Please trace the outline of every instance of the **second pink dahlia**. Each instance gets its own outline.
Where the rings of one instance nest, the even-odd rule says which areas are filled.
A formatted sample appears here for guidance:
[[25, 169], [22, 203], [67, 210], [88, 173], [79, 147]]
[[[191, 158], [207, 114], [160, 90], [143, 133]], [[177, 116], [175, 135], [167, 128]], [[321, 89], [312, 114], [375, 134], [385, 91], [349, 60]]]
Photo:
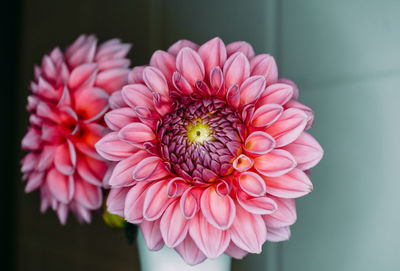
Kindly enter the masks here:
[[41, 195], [41, 211], [44, 212], [49, 207], [56, 211], [62, 224], [66, 222], [68, 211], [74, 212], [79, 221], [89, 222], [91, 218], [91, 211], [100, 208], [102, 201], [102, 194], [103, 178], [107, 171], [107, 162], [99, 156], [95, 150], [94, 145], [101, 137], [106, 129], [103, 118], [104, 114], [109, 108], [108, 103], [109, 95], [127, 83], [130, 62], [126, 57], [131, 45], [122, 43], [116, 38], [99, 45], [95, 36], [88, 36], [82, 35], [63, 52], [57, 47], [43, 57], [41, 65], [35, 67], [35, 77], [30, 86], [32, 93], [28, 98], [28, 104], [27, 108], [30, 114], [28, 131], [22, 141], [22, 148], [30, 152], [22, 160], [22, 168], [23, 178], [28, 181], [24, 190], [28, 193], [40, 188]]
[[296, 100], [297, 94], [291, 81], [285, 79], [279, 80], [276, 64], [272, 56], [265, 54], [255, 55], [251, 46], [244, 42], [235, 42], [225, 46], [221, 39], [216, 38], [200, 46], [188, 41], [178, 41], [166, 51], [158, 51], [153, 54], [149, 66], [134, 68], [130, 75], [130, 84], [123, 87], [122, 91], [114, 93], [109, 100], [113, 110], [105, 115], [105, 120], [112, 132], [103, 137], [96, 145], [97, 151], [105, 158], [116, 163], [109, 181], [111, 188], [107, 203], [109, 212], [123, 216], [128, 222], [139, 224], [149, 249], [158, 250], [165, 245], [174, 249], [190, 264], [197, 264], [207, 258], [214, 258], [224, 253], [239, 259], [248, 253], [260, 253], [264, 241], [279, 241], [289, 239], [290, 227], [296, 220], [295, 199], [312, 191], [312, 185], [305, 171], [317, 164], [321, 158], [323, 151], [315, 139], [305, 131], [312, 125], [313, 114], [310, 109]]

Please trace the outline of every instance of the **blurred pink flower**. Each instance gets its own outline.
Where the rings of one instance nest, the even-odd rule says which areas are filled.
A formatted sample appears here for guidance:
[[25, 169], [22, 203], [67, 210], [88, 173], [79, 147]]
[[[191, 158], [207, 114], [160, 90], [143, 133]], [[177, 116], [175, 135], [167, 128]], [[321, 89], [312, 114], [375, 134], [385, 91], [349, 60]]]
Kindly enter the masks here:
[[97, 153], [94, 148], [94, 144], [100, 139], [106, 129], [103, 120], [104, 113], [109, 109], [108, 102], [109, 95], [127, 83], [130, 62], [126, 57], [131, 45], [122, 43], [116, 38], [99, 45], [95, 36], [82, 35], [70, 46], [63, 52], [57, 47], [43, 57], [41, 67], [35, 66], [34, 73], [35, 77], [30, 86], [32, 93], [28, 98], [27, 108], [30, 114], [28, 131], [22, 141], [22, 149], [29, 151], [22, 161], [22, 167], [23, 179], [28, 181], [24, 190], [28, 193], [40, 188], [41, 194], [41, 212], [46, 211], [49, 206], [57, 212], [60, 222], [65, 224], [69, 210], [75, 213], [79, 221], [91, 222], [91, 211], [99, 208], [102, 203], [102, 194], [103, 178], [107, 170], [107, 164]]
[[188, 264], [197, 264], [208, 258], [215, 258], [224, 253], [236, 258], [241, 258], [248, 253], [260, 253], [265, 240], [278, 241], [289, 239], [290, 227], [296, 220], [295, 199], [312, 191], [312, 185], [305, 171], [316, 165], [322, 157], [323, 151], [318, 142], [304, 130], [311, 125], [313, 114], [310, 109], [296, 100], [292, 83], [278, 81], [278, 72], [274, 58], [267, 54], [255, 55], [252, 47], [247, 42], [235, 42], [225, 46], [221, 39], [216, 38], [200, 46], [188, 41], [178, 41], [166, 51], [156, 51], [151, 58], [149, 66], [135, 67], [129, 75], [130, 84], [111, 96], [110, 103], [113, 110], [106, 114], [105, 121], [112, 132], [104, 136], [95, 146], [99, 154], [116, 164], [109, 181], [111, 189], [107, 202], [109, 212], [123, 216], [128, 222], [139, 224], [147, 244], [151, 250], [158, 250], [164, 245], [175, 249]]

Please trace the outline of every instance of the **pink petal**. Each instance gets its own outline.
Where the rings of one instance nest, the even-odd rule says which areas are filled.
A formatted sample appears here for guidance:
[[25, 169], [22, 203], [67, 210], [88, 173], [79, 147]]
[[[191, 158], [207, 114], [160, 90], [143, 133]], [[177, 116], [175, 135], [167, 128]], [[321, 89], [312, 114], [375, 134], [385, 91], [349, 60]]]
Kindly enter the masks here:
[[123, 159], [128, 157], [140, 149], [130, 144], [119, 139], [118, 132], [111, 132], [103, 137], [101, 140], [96, 143], [95, 147], [98, 153], [103, 157], [108, 160], [115, 161], [119, 161]]
[[128, 124], [135, 122], [139, 122], [139, 119], [138, 119], [135, 111], [128, 107], [123, 107], [121, 108], [115, 109], [105, 114], [104, 119], [106, 123], [109, 128], [115, 131], [118, 131]]
[[265, 154], [269, 152], [274, 149], [276, 144], [274, 138], [273, 138], [268, 134], [264, 132], [260, 131], [255, 131], [248, 136], [245, 142], [244, 147], [247, 152], [260, 155], [261, 154]]
[[265, 225], [263, 220], [261, 216], [250, 213], [244, 209], [239, 205], [237, 205], [236, 212], [236, 217], [234, 222], [230, 230], [232, 242], [240, 248], [246, 251], [253, 253], [261, 253], [263, 243], [267, 240], [267, 233]]
[[233, 258], [237, 259], [241, 259], [247, 255], [248, 253], [247, 251], [243, 250], [235, 245], [232, 241], [225, 252], [225, 254], [226, 254]]
[[204, 79], [205, 73], [205, 69], [202, 60], [197, 52], [192, 49], [186, 47], [179, 51], [176, 60], [176, 65], [177, 69], [188, 82], [193, 86], [195, 85], [196, 81]]
[[38, 158], [37, 164], [34, 165], [32, 169], [34, 169], [38, 171], [43, 171], [48, 169], [52, 164], [54, 160], [54, 156], [57, 148], [57, 146], [47, 145], [45, 146], [44, 146], [40, 155]]
[[147, 246], [151, 251], [157, 251], [161, 249], [164, 245], [164, 242], [161, 234], [160, 227], [160, 220], [152, 221], [148, 221], [144, 220], [140, 225], [141, 233], [142, 233]]
[[74, 173], [75, 168], [76, 164], [76, 152], [74, 147], [72, 143], [68, 140], [67, 141], [67, 142], [57, 147], [56, 151], [55, 152], [54, 163], [56, 168], [62, 173], [66, 175], [70, 175]]
[[311, 135], [306, 132], [302, 132], [297, 139], [290, 144], [281, 148], [291, 153], [295, 159], [297, 163], [297, 168], [303, 170], [307, 170], [313, 167], [322, 159], [323, 155], [323, 149], [319, 144]]
[[75, 178], [75, 188], [74, 199], [80, 204], [84, 207], [88, 209], [93, 210], [100, 208], [102, 203], [102, 192], [101, 188], [91, 184], [79, 178]]
[[132, 62], [128, 59], [120, 58], [122, 59], [111, 59], [102, 61], [98, 63], [99, 65], [99, 71], [109, 70], [117, 68], [128, 68]]
[[266, 191], [266, 186], [264, 181], [257, 173], [251, 172], [244, 172], [242, 173], [241, 173], [238, 179], [238, 183], [241, 189], [249, 195], [256, 197], [265, 195]]
[[27, 133], [22, 140], [21, 146], [22, 144], [22, 149], [29, 150], [35, 150], [39, 148], [40, 146], [40, 140], [41, 136], [39, 131], [36, 128], [30, 127]]
[[156, 156], [152, 156], [144, 159], [137, 164], [134, 169], [132, 175], [134, 180], [139, 181], [150, 181], [159, 179], [164, 177], [168, 175], [169, 173], [164, 164], [164, 162], [160, 157]]
[[98, 65], [94, 63], [86, 63], [77, 67], [72, 71], [68, 81], [68, 88], [71, 89], [76, 89], [79, 87], [89, 87], [93, 86], [98, 70]]
[[182, 195], [180, 201], [180, 205], [181, 211], [183, 215], [186, 219], [192, 219], [199, 209], [197, 200], [194, 194], [192, 193], [193, 189], [187, 189]]
[[86, 36], [82, 35], [81, 37], [77, 39], [75, 43], [70, 46], [67, 50], [65, 55], [70, 66], [75, 67], [83, 63], [91, 62], [93, 61], [96, 50], [97, 44], [97, 40], [94, 36], [90, 35], [91, 36]]
[[186, 236], [186, 238], [179, 245], [175, 247], [175, 249], [181, 256], [187, 264], [192, 265], [196, 265], [202, 262], [207, 258], [199, 249], [196, 245], [192, 238], [190, 236]]
[[136, 66], [129, 72], [128, 77], [128, 83], [131, 84], [143, 84], [145, 83], [143, 79], [143, 71], [146, 66]]
[[58, 207], [56, 212], [61, 224], [64, 225], [66, 224], [68, 213], [68, 208], [66, 204], [59, 203]]
[[287, 103], [293, 96], [293, 88], [289, 85], [280, 83], [276, 83], [267, 87], [263, 93], [262, 94], [256, 105], [258, 107], [269, 104], [276, 104], [283, 105]]
[[109, 105], [111, 109], [115, 109], [123, 107], [127, 107], [128, 106], [123, 99], [122, 92], [123, 91], [117, 91], [112, 94], [111, 95], [109, 99]]
[[176, 90], [181, 94], [185, 95], [189, 95], [193, 92], [193, 88], [189, 83], [178, 71], [174, 72], [172, 79], [173, 84]]
[[125, 159], [118, 162], [114, 169], [110, 178], [109, 184], [113, 187], [129, 186], [130, 184], [131, 186], [134, 181], [132, 175], [134, 168], [139, 162], [150, 155], [147, 151], [141, 150], [135, 153], [131, 156]]
[[36, 164], [39, 158], [39, 155], [33, 152], [30, 152], [25, 156], [21, 162], [22, 165], [21, 170], [24, 173], [29, 172], [35, 169]]
[[35, 190], [40, 187], [43, 183], [44, 179], [44, 172], [34, 172], [29, 175], [29, 177], [27, 183], [25, 187], [25, 193], [29, 193]]
[[261, 106], [254, 112], [254, 113], [251, 120], [251, 125], [258, 128], [271, 126], [270, 125], [273, 123], [279, 118], [283, 111], [283, 107], [277, 104], [266, 104]]
[[255, 158], [254, 161], [254, 166], [257, 171], [261, 174], [268, 177], [277, 177], [283, 175], [287, 173], [296, 167], [296, 162], [292, 156], [289, 152], [283, 150], [275, 149], [268, 153]]
[[258, 99], [265, 88], [265, 80], [263, 76], [251, 76], [244, 81], [240, 87], [240, 102], [242, 106], [245, 106], [252, 103], [255, 103]]
[[126, 57], [131, 47], [131, 45], [126, 43], [120, 43], [122, 42], [118, 39], [112, 39], [105, 42], [100, 45], [95, 58], [96, 61], [103, 61], [111, 59], [116, 59]]
[[253, 160], [245, 155], [243, 154], [241, 154], [234, 160], [233, 165], [234, 169], [241, 172], [247, 171], [249, 169], [253, 166]]
[[232, 199], [229, 195], [223, 197], [218, 194], [213, 186], [209, 186], [203, 193], [201, 197], [201, 210], [204, 216], [210, 224], [217, 228], [217, 229], [224, 230], [228, 229], [232, 224], [235, 217], [236, 208], [234, 203]]
[[60, 173], [59, 171], [54, 168], [48, 172], [46, 180], [47, 186], [52, 195], [59, 201], [66, 204], [69, 203], [72, 198], [74, 191], [74, 181], [72, 177], [73, 176], [68, 176]]
[[268, 86], [277, 82], [278, 78], [278, 71], [276, 63], [274, 59], [271, 55], [265, 54], [260, 54], [262, 55], [258, 55], [251, 59], [250, 63], [251, 69], [251, 75], [261, 75], [265, 77], [266, 81], [266, 85]]
[[278, 197], [283, 198], [297, 198], [305, 195], [312, 191], [313, 187], [311, 182], [309, 178], [302, 170], [296, 168], [284, 175], [277, 177], [273, 178], [273, 177], [264, 178], [266, 182], [267, 188], [267, 192]]
[[224, 78], [223, 73], [221, 69], [221, 67], [217, 66], [212, 69], [210, 73], [210, 85], [212, 88], [212, 93], [215, 94], [219, 94], [223, 96], [226, 94], [224, 93], [220, 93], [222, 88], [223, 88]]
[[284, 199], [271, 196], [271, 198], [275, 201], [278, 206], [278, 209], [274, 213], [266, 215], [263, 215], [263, 218], [267, 227], [277, 228], [289, 226], [295, 223], [296, 219], [297, 219], [295, 201], [294, 199]]
[[242, 41], [237, 41], [229, 44], [226, 46], [228, 56], [230, 56], [235, 53], [237, 52], [241, 52], [249, 59], [253, 58], [255, 54], [254, 51], [254, 50], [250, 44], [246, 42]]
[[122, 140], [133, 143], [141, 143], [154, 140], [157, 137], [154, 133], [151, 128], [144, 124], [139, 122], [134, 122], [124, 127], [119, 131], [118, 135]]
[[219, 38], [215, 38], [203, 44], [198, 50], [198, 52], [204, 64], [205, 68], [205, 75], [209, 75], [212, 69], [216, 66], [218, 66], [223, 67], [227, 57], [226, 49], [224, 44], [222, 40]]
[[169, 97], [169, 90], [167, 82], [165, 77], [161, 71], [154, 67], [149, 66], [151, 67], [146, 67], [143, 71], [143, 79], [149, 89], [162, 95], [166, 97]]
[[167, 207], [171, 202], [176, 200], [168, 198], [167, 191], [168, 180], [163, 181], [159, 181], [153, 184], [147, 189], [146, 194], [144, 201], [143, 212], [143, 217], [147, 220], [152, 221], [157, 219], [161, 217]]
[[224, 65], [223, 70], [224, 75], [225, 79], [225, 86], [228, 90], [233, 84], [241, 85], [250, 75], [250, 65], [248, 60], [244, 54], [240, 52], [237, 52], [228, 58]]
[[226, 99], [230, 105], [234, 107], [234, 108], [238, 108], [240, 103], [240, 90], [237, 84], [233, 84], [228, 90], [226, 95]]
[[125, 68], [116, 68], [107, 70], [101, 72], [97, 75], [95, 83], [97, 87], [104, 89], [107, 93], [111, 94], [113, 92], [117, 90], [120, 90], [123, 86], [127, 84], [128, 80], [128, 77], [129, 69]]
[[122, 217], [124, 216], [124, 212], [125, 204], [126, 197], [130, 189], [130, 187], [124, 187], [120, 188], [115, 188], [111, 189], [107, 197], [107, 211], [111, 213], [111, 214], [115, 214], [120, 216]]
[[155, 67], [159, 69], [164, 75], [167, 81], [171, 86], [172, 83], [172, 76], [173, 74], [176, 70], [176, 57], [171, 54], [164, 51], [158, 50], [152, 55], [152, 56], [150, 60], [150, 65]]
[[312, 110], [312, 109], [305, 105], [294, 99], [290, 99], [284, 106], [286, 108], [295, 108], [299, 109], [303, 111], [307, 114], [308, 118], [307, 120], [307, 124], [305, 128], [305, 130], [308, 130], [312, 125], [314, 121], [314, 114]]
[[87, 156], [80, 156], [76, 167], [79, 174], [84, 180], [92, 184], [97, 186], [101, 186], [103, 182], [103, 178], [107, 170], [107, 165], [103, 161]]
[[230, 237], [228, 231], [224, 231], [216, 228], [207, 222], [207, 220], [200, 211], [195, 217], [191, 220], [189, 228], [189, 233], [191, 237], [200, 250], [209, 258], [216, 258], [222, 254], [226, 250], [228, 246], [230, 241]]
[[274, 228], [267, 228], [268, 235], [267, 236], [267, 240], [271, 242], [279, 242], [289, 240], [291, 232], [290, 231], [290, 227], [286, 226], [288, 227]]
[[293, 90], [293, 96], [292, 98], [297, 100], [299, 97], [299, 90], [296, 84], [292, 81], [286, 78], [279, 78], [278, 81], [278, 83], [281, 83], [286, 84], [292, 86]]
[[291, 143], [299, 137], [304, 130], [307, 123], [308, 116], [305, 112], [299, 109], [291, 108], [284, 111], [276, 122], [275, 122], [265, 130], [269, 134], [275, 139], [276, 143], [276, 147], [282, 147]]
[[97, 141], [102, 137], [106, 130], [106, 128], [102, 125], [98, 123], [90, 123], [80, 126], [82, 130], [80, 132], [78, 136], [77, 134], [77, 138], [74, 138], [74, 144], [77, 149], [84, 154], [98, 160], [102, 159], [98, 153], [95, 150], [94, 146]]
[[146, 87], [145, 85], [141, 84], [130, 84], [132, 85], [127, 85], [123, 87], [122, 92], [122, 96], [125, 102], [133, 109], [137, 106], [145, 106], [151, 109], [153, 109], [154, 108], [153, 97], [151, 90]]
[[266, 196], [258, 197], [253, 198], [244, 193], [245, 192], [238, 191], [237, 198], [238, 201], [241, 206], [247, 211], [251, 213], [261, 215], [270, 214], [276, 211], [277, 209], [277, 205], [274, 200]]
[[196, 50], [200, 47], [198, 45], [190, 41], [186, 40], [180, 40], [178, 41], [168, 48], [168, 53], [169, 53], [175, 56], [185, 47], [188, 47], [194, 50]]
[[175, 177], [170, 180], [167, 186], [167, 191], [168, 197], [172, 198], [176, 198], [181, 196], [185, 191], [188, 187], [187, 183], [186, 182], [183, 178], [179, 177]]
[[103, 90], [99, 88], [86, 88], [76, 93], [75, 98], [75, 107], [76, 113], [81, 117], [79, 118], [88, 122], [97, 120], [97, 119], [101, 118], [108, 109], [108, 103], [109, 95]]
[[43, 78], [39, 76], [37, 94], [39, 94], [41, 96], [51, 100], [55, 100], [59, 98], [60, 94], [61, 93], [57, 93], [57, 90], [48, 82]]
[[180, 208], [178, 199], [168, 206], [161, 218], [160, 226], [161, 234], [163, 238], [166, 245], [171, 248], [175, 247], [181, 243], [185, 238], [187, 234], [188, 230], [188, 220], [183, 217]]
[[125, 202], [124, 217], [128, 222], [135, 224], [141, 223], [144, 221], [143, 218], [143, 211], [144, 201], [146, 194], [146, 189], [149, 187], [150, 183], [146, 182], [142, 182], [138, 183], [130, 189], [126, 196]]

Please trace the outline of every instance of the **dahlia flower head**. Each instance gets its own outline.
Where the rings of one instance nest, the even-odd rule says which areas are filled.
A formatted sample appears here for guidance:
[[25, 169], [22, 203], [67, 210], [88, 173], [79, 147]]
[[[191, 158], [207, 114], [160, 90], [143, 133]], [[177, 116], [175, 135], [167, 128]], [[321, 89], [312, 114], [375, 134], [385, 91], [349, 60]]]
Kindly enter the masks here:
[[235, 258], [241, 258], [248, 253], [260, 253], [264, 241], [279, 241], [289, 239], [290, 227], [296, 220], [295, 198], [305, 195], [313, 189], [306, 171], [317, 164], [322, 157], [323, 151], [317, 141], [306, 131], [314, 121], [311, 109], [297, 101], [298, 91], [294, 84], [286, 79], [278, 79], [278, 72], [274, 58], [267, 54], [255, 55], [252, 47], [247, 42], [233, 42], [226, 46], [221, 39], [215, 38], [200, 46], [185, 40], [178, 41], [166, 51], [157, 51], [152, 55], [149, 66], [134, 67], [129, 76], [129, 83], [110, 97], [111, 111], [105, 115], [105, 122], [112, 131], [103, 137], [96, 145], [98, 153], [116, 164], [108, 182], [111, 188], [107, 201], [108, 212], [122, 216], [130, 223], [138, 224], [150, 250], [159, 250], [165, 245], [176, 250], [188, 264], [197, 264], [208, 258], [215, 258], [224, 253]]
[[91, 211], [99, 208], [102, 204], [102, 196], [103, 179], [108, 169], [107, 163], [95, 150], [94, 145], [101, 137], [106, 129], [103, 118], [105, 112], [109, 109], [108, 100], [110, 95], [127, 83], [130, 61], [126, 57], [131, 45], [122, 43], [116, 38], [99, 45], [95, 36], [82, 35], [63, 52], [57, 47], [43, 57], [41, 65], [34, 68], [34, 79], [30, 85], [31, 94], [28, 98], [27, 109], [30, 113], [29, 121], [31, 125], [22, 141], [22, 149], [29, 151], [22, 161], [23, 180], [28, 180], [24, 190], [28, 193], [40, 188], [41, 198], [41, 211], [44, 212], [50, 207], [57, 212], [60, 222], [65, 225], [69, 210], [76, 214], [78, 221], [91, 222]]

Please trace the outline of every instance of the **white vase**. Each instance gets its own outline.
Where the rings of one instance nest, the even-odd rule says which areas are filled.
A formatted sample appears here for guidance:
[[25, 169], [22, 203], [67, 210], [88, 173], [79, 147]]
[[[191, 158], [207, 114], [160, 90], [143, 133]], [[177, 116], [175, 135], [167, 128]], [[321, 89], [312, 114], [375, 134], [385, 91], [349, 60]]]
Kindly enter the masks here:
[[161, 250], [157, 251], [150, 251], [148, 248], [139, 229], [137, 240], [141, 269], [143, 271], [188, 271], [229, 271], [231, 267], [231, 258], [224, 254], [216, 259], [208, 259], [201, 263], [197, 265], [193, 266], [187, 265], [176, 251], [165, 246]]

